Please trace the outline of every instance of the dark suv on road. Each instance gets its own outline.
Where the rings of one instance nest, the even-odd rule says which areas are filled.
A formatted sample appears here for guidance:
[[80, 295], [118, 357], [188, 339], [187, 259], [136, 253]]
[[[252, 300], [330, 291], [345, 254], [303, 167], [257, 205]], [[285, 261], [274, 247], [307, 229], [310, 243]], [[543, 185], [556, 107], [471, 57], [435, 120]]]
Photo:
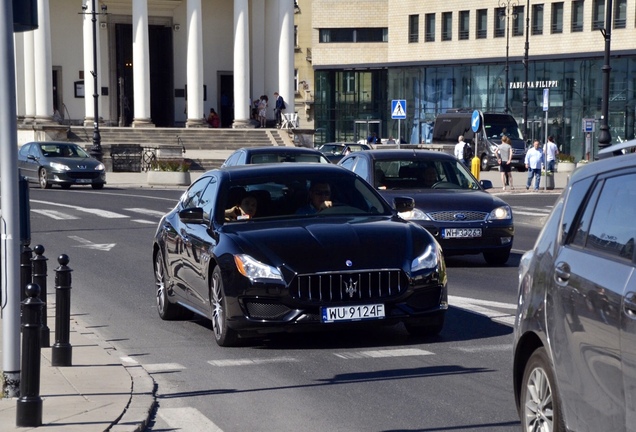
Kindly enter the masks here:
[[523, 255], [519, 269], [519, 295], [514, 334], [514, 359], [513, 372], [515, 397], [524, 431], [636, 431], [636, 261], [634, 244], [636, 237], [636, 154], [628, 154], [593, 162], [573, 173], [566, 188], [558, 200], [533, 249]]

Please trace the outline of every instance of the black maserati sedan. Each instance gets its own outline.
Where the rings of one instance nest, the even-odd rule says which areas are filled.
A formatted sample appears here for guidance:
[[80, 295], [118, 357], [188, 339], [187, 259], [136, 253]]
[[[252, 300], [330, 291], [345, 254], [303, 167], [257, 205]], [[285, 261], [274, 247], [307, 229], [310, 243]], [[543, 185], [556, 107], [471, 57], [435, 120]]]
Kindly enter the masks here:
[[445, 256], [475, 254], [482, 254], [489, 265], [503, 265], [508, 261], [514, 237], [513, 215], [510, 206], [501, 199], [485, 191], [493, 186], [489, 180], [478, 181], [463, 164], [453, 156], [441, 152], [422, 150], [390, 150], [386, 149], [352, 153], [341, 160], [340, 165], [358, 174], [370, 183], [389, 201], [396, 196], [407, 195], [415, 199], [415, 210], [400, 213], [401, 217], [416, 222], [429, 230], [443, 248]]
[[221, 346], [238, 345], [242, 338], [257, 337], [273, 332], [318, 329], [341, 329], [403, 322], [409, 333], [420, 336], [435, 335], [441, 331], [448, 306], [446, 266], [440, 246], [427, 230], [398, 216], [397, 211], [405, 212], [413, 209], [413, 199], [406, 197], [394, 197], [395, 210], [365, 181], [356, 174], [332, 164], [296, 163], [235, 166], [208, 171], [190, 186], [173, 209], [160, 220], [153, 244], [153, 261], [156, 283], [156, 299], [159, 316], [165, 320], [184, 318], [191, 312], [210, 318], [216, 343]]

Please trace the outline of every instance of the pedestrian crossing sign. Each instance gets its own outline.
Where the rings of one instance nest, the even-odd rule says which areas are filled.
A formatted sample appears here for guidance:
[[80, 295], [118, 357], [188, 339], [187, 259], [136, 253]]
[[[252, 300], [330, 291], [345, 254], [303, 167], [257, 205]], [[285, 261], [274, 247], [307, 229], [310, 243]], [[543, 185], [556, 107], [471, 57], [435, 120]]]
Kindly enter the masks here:
[[392, 100], [391, 111], [392, 120], [393, 119], [406, 119], [406, 100]]

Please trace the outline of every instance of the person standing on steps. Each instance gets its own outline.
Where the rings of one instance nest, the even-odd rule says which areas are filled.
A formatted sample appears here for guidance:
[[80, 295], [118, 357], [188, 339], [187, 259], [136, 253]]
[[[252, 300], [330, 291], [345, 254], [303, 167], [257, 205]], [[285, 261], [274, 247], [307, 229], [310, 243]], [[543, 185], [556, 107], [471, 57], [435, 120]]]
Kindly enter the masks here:
[[278, 92], [274, 92], [275, 106], [274, 110], [275, 114], [276, 122], [277, 127], [280, 128], [282, 124], [282, 111], [286, 110], [286, 105], [282, 96], [280, 96]]

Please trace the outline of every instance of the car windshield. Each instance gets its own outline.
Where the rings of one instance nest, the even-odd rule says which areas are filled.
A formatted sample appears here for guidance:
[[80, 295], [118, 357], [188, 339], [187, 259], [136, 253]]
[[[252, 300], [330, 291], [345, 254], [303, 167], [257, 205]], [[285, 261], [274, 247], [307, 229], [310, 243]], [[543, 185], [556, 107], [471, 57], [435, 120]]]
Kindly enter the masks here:
[[335, 155], [341, 155], [345, 147], [344, 145], [340, 144], [325, 144], [321, 146], [319, 150], [324, 153], [329, 153]]
[[392, 211], [386, 202], [364, 181], [353, 175], [330, 176], [328, 178], [317, 176], [294, 176], [286, 175], [227, 182], [218, 195], [216, 218], [225, 222], [239, 222], [249, 220], [268, 220], [293, 217], [326, 217], [338, 215], [391, 215]]
[[40, 144], [40, 148], [44, 157], [63, 157], [82, 158], [86, 158], [90, 156], [79, 146], [73, 144], [57, 143], [46, 143], [44, 144]]
[[287, 162], [300, 162], [323, 163], [330, 163], [322, 154], [302, 153], [291, 154], [271, 153], [260, 153], [252, 156], [250, 162], [252, 164], [274, 163]]
[[391, 160], [377, 160], [374, 164], [374, 181], [377, 188], [383, 190], [416, 189], [481, 189], [478, 183], [461, 162], [454, 160], [395, 159]]

